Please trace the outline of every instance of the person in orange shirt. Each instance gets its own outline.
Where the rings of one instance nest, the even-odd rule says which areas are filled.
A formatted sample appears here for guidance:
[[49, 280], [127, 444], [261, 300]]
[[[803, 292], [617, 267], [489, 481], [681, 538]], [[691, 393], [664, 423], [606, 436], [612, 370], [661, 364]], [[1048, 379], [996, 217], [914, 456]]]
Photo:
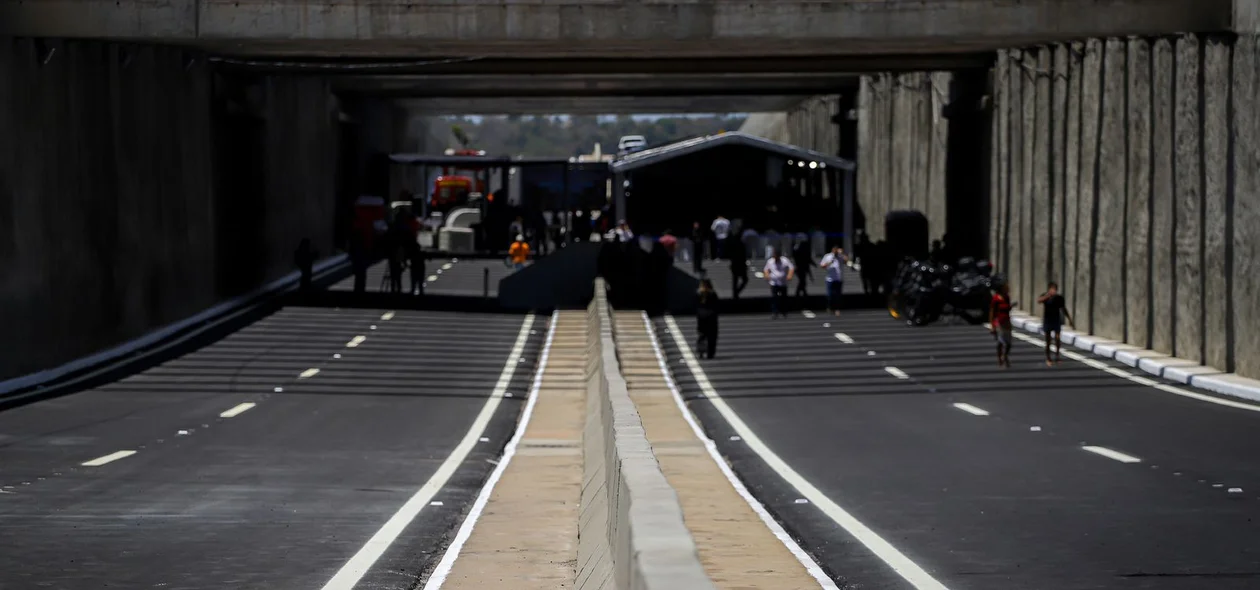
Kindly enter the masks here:
[[520, 270], [524, 267], [530, 253], [530, 247], [525, 241], [523, 235], [518, 234], [515, 239], [514, 243], [509, 247], [509, 257], [513, 265], [514, 270]]

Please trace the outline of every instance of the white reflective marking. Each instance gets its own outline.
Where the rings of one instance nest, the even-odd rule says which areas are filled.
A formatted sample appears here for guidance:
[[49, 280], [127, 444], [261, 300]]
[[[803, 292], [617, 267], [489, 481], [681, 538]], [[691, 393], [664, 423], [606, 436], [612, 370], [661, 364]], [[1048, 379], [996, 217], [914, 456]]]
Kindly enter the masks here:
[[1138, 463], [1142, 461], [1139, 458], [1110, 449], [1098, 446], [1083, 446], [1082, 449], [1086, 451], [1124, 463]]
[[388, 311], [381, 316], [380, 320], [387, 321], [392, 320], [395, 316], [395, 311]]
[[[720, 396], [709, 381], [703, 369], [696, 360], [674, 318], [666, 315], [666, 325], [693, 377], [712, 404], [755, 453], [786, 482], [800, 492], [804, 497], [866, 547], [918, 590], [948, 590], [945, 586], [855, 517], [828, 497], [785, 462], [761, 440]], [[799, 547], [761, 507], [759, 513], [776, 534], [792, 551], [824, 588], [836, 588], [835, 584]], [[735, 487], [756, 510], [759, 505], [714, 449], [711, 454]], [[689, 413], [685, 413], [694, 430], [699, 428]], [[675, 401], [684, 407], [675, 387]], [[667, 375], [667, 382], [673, 382]]]
[[794, 504], [808, 504], [809, 502], [807, 499], [803, 498], [799, 498], [795, 500], [794, 499]]
[[275, 387], [273, 391], [277, 393], [280, 393], [284, 391], [283, 388], [284, 387]]
[[[95, 467], [101, 466], [136, 454], [138, 452], [134, 450], [121, 450], [113, 453], [84, 462], [81, 464], [82, 466]], [[24, 481], [24, 485], [28, 485], [28, 483]]]
[[377, 325], [370, 325], [369, 328], [371, 330], [375, 330], [377, 329]]
[[357, 335], [349, 341], [345, 346], [348, 347], [353, 348], [358, 346], [366, 340], [366, 336], [361, 335]]
[[251, 402], [245, 402], [221, 413], [219, 417], [226, 418], [231, 418], [239, 415], [255, 407], [257, 403]]
[[835, 333], [835, 338], [843, 343], [848, 344], [853, 344], [854, 340], [851, 337], [844, 333]]
[[528, 339], [528, 332], [534, 321], [534, 315], [529, 313], [524, 320], [510, 354], [496, 385], [469, 429], [460, 442], [427, 482], [404, 504], [324, 586], [322, 590], [352, 590], [368, 571], [447, 482], [464, 461], [483, 433], [495, 411], [502, 401], [501, 393], [509, 386], [517, 365], [516, 359], [521, 354]]
[[320, 372], [320, 368], [309, 368], [298, 375], [299, 379], [306, 379], [312, 377]]
[[432, 501], [428, 504], [431, 506], [442, 506], [444, 505], [442, 501]]
[[890, 366], [885, 367], [885, 371], [896, 378], [904, 380], [909, 379], [909, 375], [904, 372], [896, 367]]
[[816, 317], [815, 313], [809, 310], [805, 310], [801, 312], [803, 316], [808, 319], [813, 319]]
[[1039, 426], [1033, 426], [1029, 428], [1031, 432], [1039, 432], [1043, 429]]
[[339, 353], [335, 353], [333, 356], [334, 359], [341, 359], [342, 357], [343, 356]]
[[1232, 487], [1228, 489], [1228, 493], [1234, 494], [1235, 493], [1243, 493], [1243, 489], [1238, 487]]
[[991, 414], [989, 412], [973, 405], [965, 403], [954, 403], [953, 406], [958, 409], [976, 416], [987, 416]]

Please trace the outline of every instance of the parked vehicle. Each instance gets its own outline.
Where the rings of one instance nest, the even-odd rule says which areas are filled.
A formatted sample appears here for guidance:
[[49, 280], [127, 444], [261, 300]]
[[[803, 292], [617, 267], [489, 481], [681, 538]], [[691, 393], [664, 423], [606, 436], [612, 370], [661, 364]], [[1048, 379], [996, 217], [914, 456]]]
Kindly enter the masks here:
[[643, 150], [647, 147], [647, 141], [645, 137], [641, 135], [628, 135], [620, 138], [618, 145], [618, 152], [621, 154], [628, 154]]

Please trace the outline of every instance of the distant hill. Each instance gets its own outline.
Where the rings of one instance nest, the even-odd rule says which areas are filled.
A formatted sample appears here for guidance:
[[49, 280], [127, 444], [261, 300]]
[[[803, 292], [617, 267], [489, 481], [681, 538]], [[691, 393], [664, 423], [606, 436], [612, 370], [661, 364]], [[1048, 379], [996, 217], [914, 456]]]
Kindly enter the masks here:
[[650, 145], [658, 145], [692, 137], [739, 129], [746, 118], [742, 115], [685, 116], [651, 118], [576, 116], [503, 116], [442, 118], [431, 122], [430, 133], [437, 138], [445, 137], [452, 147], [458, 145], [463, 138], [469, 146], [484, 150], [489, 154], [564, 158], [590, 153], [595, 143], [600, 143], [605, 154], [615, 152], [618, 140], [624, 135], [644, 135]]

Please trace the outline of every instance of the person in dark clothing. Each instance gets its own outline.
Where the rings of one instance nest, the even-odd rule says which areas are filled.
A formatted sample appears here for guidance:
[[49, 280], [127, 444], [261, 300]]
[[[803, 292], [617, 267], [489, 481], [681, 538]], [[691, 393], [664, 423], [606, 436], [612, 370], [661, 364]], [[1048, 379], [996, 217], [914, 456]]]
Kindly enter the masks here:
[[350, 238], [349, 251], [354, 277], [354, 293], [363, 293], [366, 288], [367, 271], [371, 256], [370, 245], [365, 235], [361, 232], [354, 232]]
[[704, 272], [703, 263], [703, 247], [706, 237], [705, 231], [698, 221], [693, 223], [691, 238], [693, 250], [693, 266], [695, 273], [699, 274]]
[[726, 246], [726, 253], [729, 258], [732, 277], [732, 299], [738, 299], [740, 294], [749, 282], [748, 267], [748, 254], [746, 246], [739, 237], [731, 235]]
[[801, 297], [808, 296], [807, 285], [812, 279], [812, 268], [815, 264], [812, 258], [811, 246], [809, 240], [798, 240], [793, 250], [793, 261], [797, 270], [798, 284], [795, 293], [796, 297]]
[[865, 295], [877, 294], [876, 268], [878, 264], [873, 246], [867, 234], [863, 231], [859, 233], [858, 240], [854, 247], [856, 257], [860, 266], [860, 277]]
[[390, 270], [389, 293], [402, 293], [402, 276], [406, 261], [406, 248], [411, 236], [410, 228], [406, 224], [403, 213], [399, 212], [394, 218], [394, 222], [389, 229], [385, 242], [386, 248], [386, 254]]
[[302, 292], [306, 292], [310, 290], [312, 285], [313, 263], [317, 257], [317, 253], [312, 249], [310, 238], [303, 238], [300, 242], [299, 246], [294, 255], [295, 264], [299, 270], [300, 274], [300, 288]]
[[699, 335], [697, 342], [697, 353], [703, 358], [714, 359], [716, 350], [719, 324], [718, 319], [718, 307], [719, 297], [709, 279], [702, 279], [699, 286], [697, 308], [697, 331]]
[[[1037, 302], [1044, 305], [1044, 311], [1042, 328], [1045, 335], [1045, 345], [1046, 365], [1051, 366], [1061, 362], [1061, 332], [1064, 319], [1066, 319], [1070, 327], [1074, 328], [1074, 323], [1067, 309], [1064, 297], [1057, 292], [1058, 287], [1056, 283], [1050, 282], [1046, 292], [1037, 298]], [[1052, 341], [1054, 345], [1054, 356], [1052, 361], [1051, 353]]]
[[410, 267], [411, 279], [411, 287], [409, 293], [416, 295], [423, 295], [424, 291], [426, 264], [425, 254], [423, 250], [416, 241], [412, 241], [407, 249]]

